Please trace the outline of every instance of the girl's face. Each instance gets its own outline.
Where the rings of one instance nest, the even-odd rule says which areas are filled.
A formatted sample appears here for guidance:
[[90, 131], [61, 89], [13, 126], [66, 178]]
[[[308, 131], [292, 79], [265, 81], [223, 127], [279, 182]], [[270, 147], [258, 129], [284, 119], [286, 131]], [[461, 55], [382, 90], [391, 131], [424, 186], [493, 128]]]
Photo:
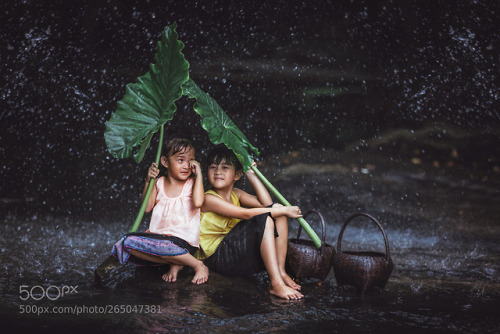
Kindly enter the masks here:
[[168, 172], [168, 176], [180, 180], [184, 181], [188, 179], [191, 175], [192, 171], [191, 167], [190, 162], [195, 159], [195, 149], [191, 147], [187, 147], [187, 148], [180, 151], [173, 155], [168, 156], [168, 158], [164, 156], [161, 157], [161, 162], [163, 166], [167, 168]]
[[233, 187], [235, 182], [242, 176], [242, 171], [236, 171], [234, 166], [226, 163], [225, 159], [222, 159], [219, 164], [213, 163], [209, 165], [208, 170], [208, 179], [211, 185], [214, 189], [218, 189], [222, 190], [225, 189], [229, 189]]

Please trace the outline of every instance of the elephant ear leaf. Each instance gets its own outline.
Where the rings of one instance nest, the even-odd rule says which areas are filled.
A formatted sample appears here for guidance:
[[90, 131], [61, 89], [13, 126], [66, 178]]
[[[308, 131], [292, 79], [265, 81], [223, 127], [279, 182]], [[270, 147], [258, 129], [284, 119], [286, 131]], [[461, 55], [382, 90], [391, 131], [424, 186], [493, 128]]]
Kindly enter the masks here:
[[196, 99], [193, 109], [200, 115], [202, 119], [201, 124], [203, 129], [207, 131], [211, 142], [216, 145], [223, 143], [234, 152], [240, 162], [241, 162], [245, 172], [250, 169], [253, 159], [253, 153], [259, 154], [258, 150], [249, 142], [247, 138], [238, 128], [227, 115], [213, 98], [199, 88], [193, 80], [189, 79], [183, 86], [184, 95]]
[[163, 124], [172, 119], [176, 109], [175, 103], [182, 95], [182, 85], [189, 79], [189, 65], [181, 51], [185, 46], [178, 38], [176, 30], [177, 24], [173, 23], [165, 28], [161, 35], [161, 39], [157, 44], [157, 51], [155, 55], [155, 64], [150, 64], [149, 72], [137, 78], [137, 82], [128, 84], [123, 98], [118, 102], [117, 109], [106, 123], [106, 129], [104, 135], [107, 147], [112, 156], [119, 158], [133, 157], [139, 163], [142, 159], [153, 135]]

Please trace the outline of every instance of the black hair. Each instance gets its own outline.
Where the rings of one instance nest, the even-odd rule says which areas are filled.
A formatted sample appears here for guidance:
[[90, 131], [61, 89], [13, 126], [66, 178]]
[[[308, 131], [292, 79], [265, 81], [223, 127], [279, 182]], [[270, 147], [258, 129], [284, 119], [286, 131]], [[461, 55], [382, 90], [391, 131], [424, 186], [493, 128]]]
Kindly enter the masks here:
[[243, 170], [243, 167], [232, 150], [229, 149], [224, 145], [217, 146], [209, 152], [207, 161], [208, 165], [215, 164], [219, 165], [223, 159], [229, 165], [233, 166], [237, 172]]
[[195, 149], [193, 142], [187, 139], [183, 138], [173, 138], [166, 143], [165, 146], [164, 156], [169, 157], [183, 151], [189, 151], [189, 148], [194, 149]]

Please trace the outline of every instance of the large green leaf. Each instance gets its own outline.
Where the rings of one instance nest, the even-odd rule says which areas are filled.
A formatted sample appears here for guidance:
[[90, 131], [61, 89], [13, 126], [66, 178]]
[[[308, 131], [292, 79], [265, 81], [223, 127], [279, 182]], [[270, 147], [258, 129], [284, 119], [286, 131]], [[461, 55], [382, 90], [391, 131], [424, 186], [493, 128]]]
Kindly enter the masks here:
[[147, 73], [137, 78], [137, 82], [128, 84], [123, 99], [118, 102], [117, 109], [106, 123], [105, 138], [106, 144], [111, 155], [118, 158], [134, 157], [137, 163], [141, 161], [153, 135], [159, 130], [160, 126], [172, 119], [176, 109], [175, 103], [182, 95], [182, 84], [189, 79], [189, 65], [181, 51], [185, 46], [178, 38], [176, 22], [165, 28], [161, 35], [161, 39], [157, 44], [157, 52], [155, 56], [156, 64], [150, 64], [150, 68]]
[[214, 99], [204, 92], [196, 85], [191, 78], [183, 86], [184, 94], [191, 98], [197, 99], [193, 107], [196, 112], [202, 117], [201, 125], [208, 133], [210, 141], [216, 145], [223, 143], [234, 152], [237, 157], [242, 164], [245, 172], [252, 167], [253, 153], [259, 154], [258, 150], [250, 143], [246, 137], [231, 120]]
[[[202, 117], [201, 125], [207, 131], [211, 142], [217, 145], [222, 143], [232, 150], [242, 164], [245, 172], [251, 168], [262, 181], [267, 188], [286, 206], [292, 206], [283, 196], [265, 177], [256, 167], [252, 165], [253, 156], [252, 152], [258, 155], [258, 150], [250, 143], [246, 137], [231, 120], [214, 99], [204, 92], [196, 85], [191, 78], [183, 85], [184, 94], [197, 100], [193, 107], [196, 112]], [[309, 235], [317, 248], [321, 248], [321, 242], [318, 236], [306, 221], [302, 218], [297, 218], [298, 221]]]

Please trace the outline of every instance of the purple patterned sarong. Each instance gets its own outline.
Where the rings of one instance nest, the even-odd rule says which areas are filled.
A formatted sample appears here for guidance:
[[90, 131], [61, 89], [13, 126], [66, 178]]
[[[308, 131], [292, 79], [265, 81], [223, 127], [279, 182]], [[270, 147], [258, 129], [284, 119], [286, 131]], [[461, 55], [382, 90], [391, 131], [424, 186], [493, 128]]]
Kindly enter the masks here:
[[111, 253], [118, 258], [120, 263], [130, 262], [139, 265], [162, 265], [159, 263], [154, 263], [136, 258], [129, 253], [131, 249], [156, 256], [175, 256], [193, 252], [193, 247], [188, 244], [183, 240], [175, 237], [160, 235], [152, 233], [131, 233], [126, 235], [114, 245]]

